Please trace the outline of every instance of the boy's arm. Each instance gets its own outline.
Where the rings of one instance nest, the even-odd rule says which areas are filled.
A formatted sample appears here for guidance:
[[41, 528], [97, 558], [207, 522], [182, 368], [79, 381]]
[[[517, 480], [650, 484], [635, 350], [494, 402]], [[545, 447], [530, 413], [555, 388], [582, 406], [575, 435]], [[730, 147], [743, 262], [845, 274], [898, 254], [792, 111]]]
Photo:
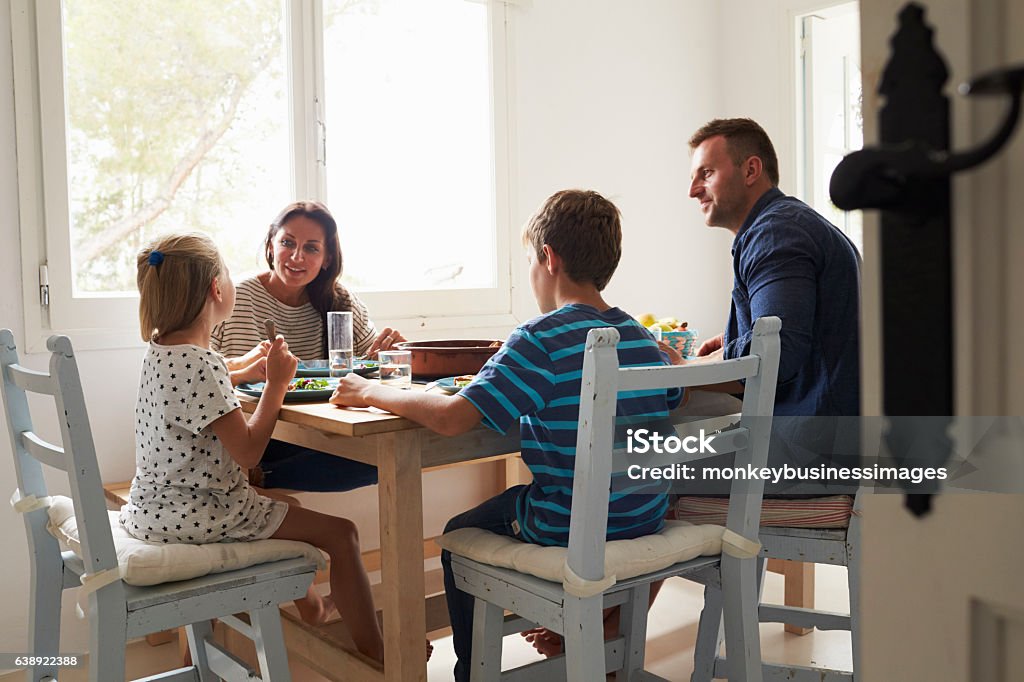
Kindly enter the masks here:
[[481, 422], [482, 415], [471, 402], [458, 396], [447, 396], [417, 391], [396, 389], [368, 381], [355, 374], [349, 374], [341, 380], [330, 400], [332, 404], [351, 407], [376, 407], [409, 419], [445, 436], [459, 435], [468, 431]]

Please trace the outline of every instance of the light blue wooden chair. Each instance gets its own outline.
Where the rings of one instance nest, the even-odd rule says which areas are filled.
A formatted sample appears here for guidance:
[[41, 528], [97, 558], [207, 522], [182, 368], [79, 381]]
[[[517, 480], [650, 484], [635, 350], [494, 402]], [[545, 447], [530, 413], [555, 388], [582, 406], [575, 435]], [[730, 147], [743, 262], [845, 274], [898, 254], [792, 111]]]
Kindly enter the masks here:
[[[313, 578], [317, 565], [308, 559], [289, 559], [183, 581], [143, 587], [124, 584], [120, 574], [76, 360], [68, 337], [52, 336], [47, 343], [51, 356], [48, 374], [21, 367], [11, 330], [0, 330], [0, 360], [3, 401], [19, 485], [13, 501], [25, 520], [31, 560], [30, 616], [28, 650], [39, 655], [58, 655], [62, 591], [83, 586], [89, 591], [86, 609], [90, 622], [89, 679], [95, 682], [112, 682], [125, 679], [125, 646], [128, 639], [186, 625], [193, 666], [146, 679], [170, 681], [229, 679], [258, 679], [275, 682], [287, 682], [290, 678], [278, 605], [304, 595]], [[41, 463], [67, 473], [77, 518], [83, 557], [60, 550], [57, 540], [46, 531], [49, 500]], [[259, 658], [259, 676], [211, 641], [211, 620], [217, 618], [254, 640]], [[26, 392], [53, 396], [63, 447], [49, 444], [34, 431]], [[57, 680], [57, 667], [38, 666], [28, 669], [27, 681]], [[231, 614], [248, 612], [248, 623]]]
[[[760, 528], [761, 560], [772, 558], [803, 562], [846, 566], [848, 571], [850, 614], [828, 612], [823, 610], [762, 603], [759, 608], [759, 620], [763, 623], [784, 623], [803, 628], [815, 628], [821, 630], [846, 630], [851, 632], [853, 670], [845, 670], [817, 665], [801, 665], [766, 661], [763, 665], [765, 680], [784, 680], [788, 682], [856, 682], [856, 672], [860, 655], [859, 610], [860, 595], [858, 566], [859, 562], [860, 514], [862, 494], [858, 492], [855, 496], [848, 527], [831, 529], [784, 527], [764, 527]], [[701, 615], [695, 649], [695, 664], [691, 682], [709, 682], [714, 679], [730, 678], [727, 657], [719, 655], [723, 638], [721, 625], [723, 596], [720, 586], [713, 582], [705, 582], [705, 605]], [[759, 576], [763, 580], [763, 569]]]
[[[718, 453], [735, 452], [737, 466], [766, 464], [778, 366], [780, 321], [776, 317], [757, 320], [749, 357], [720, 362], [671, 367], [619, 368], [616, 347], [619, 337], [614, 328], [589, 331], [583, 372], [570, 531], [564, 572], [576, 582], [600, 587], [594, 593], [580, 597], [580, 590], [514, 570], [485, 564], [453, 551], [452, 568], [461, 589], [475, 596], [472, 673], [473, 682], [508, 680], [596, 682], [613, 672], [619, 682], [663, 679], [643, 669], [650, 584], [664, 578], [701, 572], [717, 576], [723, 586], [725, 637], [730, 652], [729, 679], [740, 682], [762, 680], [757, 614], [758, 599], [757, 542], [763, 482], [736, 479], [732, 484], [728, 518], [721, 555], [703, 556], [632, 578], [616, 581], [605, 573], [607, 515], [612, 468], [616, 398], [619, 391], [704, 385], [746, 379], [746, 390], [739, 423], [717, 435], [713, 443]], [[506, 672], [500, 671], [502, 636], [540, 625], [564, 636], [565, 654]], [[603, 635], [603, 608], [621, 605], [620, 637], [606, 642]], [[700, 456], [680, 452], [674, 462], [691, 462]], [[657, 466], [669, 465], [670, 455], [658, 456]], [[506, 620], [505, 609], [519, 615]]]

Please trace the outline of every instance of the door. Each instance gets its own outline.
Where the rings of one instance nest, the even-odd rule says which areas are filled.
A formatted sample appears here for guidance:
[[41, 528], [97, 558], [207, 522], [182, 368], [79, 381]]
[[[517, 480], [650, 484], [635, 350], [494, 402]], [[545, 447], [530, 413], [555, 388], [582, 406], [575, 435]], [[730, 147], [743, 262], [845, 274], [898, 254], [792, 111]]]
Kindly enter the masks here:
[[[978, 494], [941, 495], [934, 500], [931, 513], [920, 520], [905, 510], [901, 495], [870, 495], [865, 505], [862, 541], [862, 680], [869, 682], [1008, 682], [1024, 679], [1021, 653], [1024, 649], [1024, 548], [1017, 540], [1024, 525], [1024, 495]], [[953, 182], [953, 319], [937, 335], [955, 329], [953, 355], [953, 402], [956, 415], [1024, 415], [1024, 356], [1017, 348], [1024, 332], [1024, 224], [1024, 136], [1019, 128], [1009, 147], [983, 167], [957, 176]], [[966, 0], [932, 0], [923, 3], [936, 45], [949, 66], [953, 149], [962, 149], [988, 138], [1003, 115], [1004, 101], [980, 102], [953, 94], [957, 83], [996, 67], [1024, 62], [1024, 42], [1016, 35], [1024, 24], [1024, 0], [973, 2]], [[864, 415], [879, 415], [887, 386], [880, 331], [882, 303], [878, 213], [867, 211], [864, 222]], [[879, 99], [876, 93], [898, 13], [904, 3], [897, 0], [861, 0], [865, 145], [877, 141]]]

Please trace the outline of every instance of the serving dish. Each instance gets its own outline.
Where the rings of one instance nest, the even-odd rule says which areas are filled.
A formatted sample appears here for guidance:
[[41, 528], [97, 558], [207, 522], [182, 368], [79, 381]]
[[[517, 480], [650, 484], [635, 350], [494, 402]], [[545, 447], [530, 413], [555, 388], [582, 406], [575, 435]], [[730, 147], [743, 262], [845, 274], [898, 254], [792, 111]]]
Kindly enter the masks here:
[[412, 372], [415, 380], [430, 379], [477, 373], [491, 356], [499, 350], [503, 342], [496, 339], [443, 339], [437, 340], [402, 342], [396, 346], [412, 352]]

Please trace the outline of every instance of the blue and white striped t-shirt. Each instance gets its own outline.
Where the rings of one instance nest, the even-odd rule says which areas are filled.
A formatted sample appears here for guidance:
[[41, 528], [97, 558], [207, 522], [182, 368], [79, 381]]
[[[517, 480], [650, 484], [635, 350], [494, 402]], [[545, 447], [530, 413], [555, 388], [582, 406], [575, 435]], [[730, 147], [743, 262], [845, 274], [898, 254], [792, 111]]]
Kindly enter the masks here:
[[[669, 364], [649, 332], [625, 312], [613, 307], [601, 313], [588, 305], [571, 304], [522, 324], [461, 393], [480, 411], [485, 425], [504, 434], [517, 419], [520, 425], [522, 459], [534, 476], [517, 501], [517, 513], [522, 539], [539, 545], [568, 545], [569, 520], [579, 415], [579, 398], [586, 337], [590, 329], [614, 326], [619, 332], [618, 357], [621, 367], [636, 367]], [[667, 508], [666, 484], [660, 481], [624, 485], [613, 482], [607, 534], [609, 540], [637, 537], [659, 531]], [[617, 422], [662, 418], [681, 402], [681, 389], [622, 392], [618, 397]]]

